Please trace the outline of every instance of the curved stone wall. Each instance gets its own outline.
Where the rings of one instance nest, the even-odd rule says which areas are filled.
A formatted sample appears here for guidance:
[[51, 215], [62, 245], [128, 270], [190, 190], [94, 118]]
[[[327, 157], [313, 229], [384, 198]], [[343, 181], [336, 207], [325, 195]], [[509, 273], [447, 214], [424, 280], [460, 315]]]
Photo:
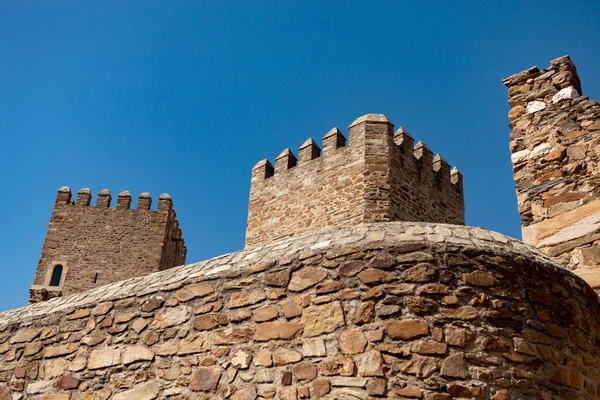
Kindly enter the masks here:
[[480, 228], [400, 222], [331, 229], [319, 233], [114, 284], [66, 298], [60, 298], [0, 314], [0, 399], [85, 399], [305, 399], [422, 398], [436, 400], [456, 398], [495, 399], [595, 399], [599, 397], [600, 333], [598, 298], [586, 283], [531, 247], [513, 239]]

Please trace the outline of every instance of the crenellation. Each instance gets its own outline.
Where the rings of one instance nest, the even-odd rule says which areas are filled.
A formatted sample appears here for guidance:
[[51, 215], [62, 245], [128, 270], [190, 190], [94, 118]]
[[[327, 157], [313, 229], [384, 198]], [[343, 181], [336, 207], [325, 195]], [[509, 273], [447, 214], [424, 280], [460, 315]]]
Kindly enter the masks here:
[[116, 209], [121, 210], [126, 210], [130, 209], [132, 199], [131, 195], [129, 191], [124, 190], [118, 194]]
[[90, 206], [91, 202], [91, 192], [89, 188], [83, 188], [79, 190], [77, 194], [77, 198], [75, 204], [82, 207]]
[[275, 174], [283, 172], [296, 166], [297, 164], [297, 158], [289, 148], [284, 149], [275, 160]]
[[98, 193], [96, 203], [96, 207], [99, 208], [110, 208], [112, 197], [109, 190], [107, 189], [103, 189]]
[[58, 191], [57, 196], [55, 201], [55, 205], [71, 204], [72, 202], [72, 195], [70, 187], [66, 186], [62, 186]]
[[252, 170], [252, 181], [259, 180], [263, 180], [273, 176], [274, 174], [274, 169], [272, 165], [268, 159], [263, 159], [254, 166]]
[[456, 166], [451, 169], [451, 183], [457, 187], [462, 193], [463, 176], [459, 169]]
[[159, 196], [157, 211], [167, 212], [171, 211], [173, 206], [172, 201], [172, 199], [170, 195], [166, 193], [164, 193]]
[[452, 177], [449, 164], [439, 155], [434, 165], [433, 153], [422, 141], [413, 146], [414, 140], [402, 127], [394, 133], [394, 125], [383, 114], [368, 114], [355, 120], [348, 128], [348, 145], [338, 128], [331, 129], [323, 139], [323, 154], [319, 156], [319, 149], [311, 138], [300, 147], [298, 164], [290, 149], [286, 149], [277, 157], [274, 169], [267, 159], [262, 160], [253, 168], [247, 229], [247, 247], [269, 240], [273, 240], [328, 226], [341, 226], [367, 222], [394, 221], [425, 221], [464, 224], [464, 200], [462, 192], [462, 176], [456, 175]]
[[146, 211], [150, 210], [152, 202], [152, 200], [151, 196], [149, 192], [143, 192], [138, 196], [138, 200], [137, 204], [136, 209], [142, 211]]
[[311, 137], [299, 147], [298, 152], [298, 163], [299, 165], [317, 158], [321, 157], [321, 150], [319, 146], [315, 142]]
[[327, 155], [336, 151], [337, 149], [345, 147], [346, 143], [346, 139], [337, 127], [333, 127], [322, 139], [323, 149], [323, 156]]
[[394, 143], [400, 148], [403, 153], [408, 154], [413, 154], [414, 140], [412, 136], [401, 126], [394, 134]]
[[451, 179], [451, 168], [449, 163], [438, 153], [433, 159], [433, 168], [436, 177], [435, 181], [436, 185], [448, 185], [452, 184]]
[[413, 154], [416, 159], [421, 161], [424, 166], [431, 165], [433, 170], [433, 153], [426, 144], [421, 141], [414, 145]]

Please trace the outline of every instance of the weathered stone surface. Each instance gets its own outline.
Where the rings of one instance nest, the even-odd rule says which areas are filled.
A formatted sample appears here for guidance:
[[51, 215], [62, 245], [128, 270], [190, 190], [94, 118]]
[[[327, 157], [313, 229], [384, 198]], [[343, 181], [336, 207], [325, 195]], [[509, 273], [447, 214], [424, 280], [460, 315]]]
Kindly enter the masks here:
[[44, 358], [48, 358], [67, 355], [72, 353], [76, 351], [79, 346], [75, 343], [68, 343], [68, 344], [46, 347], [44, 348], [43, 353]]
[[355, 356], [355, 360], [359, 375], [365, 377], [378, 376], [382, 376], [383, 374], [382, 368], [383, 364], [383, 360], [381, 355], [379, 351], [373, 350], [360, 355]]
[[269, 322], [267, 323], [259, 324], [256, 329], [254, 336], [254, 339], [258, 341], [266, 341], [274, 339], [289, 339], [295, 336], [302, 328], [302, 324], [289, 322]]
[[306, 339], [302, 340], [303, 346], [302, 352], [305, 357], [321, 357], [327, 355], [327, 351], [324, 342], [322, 338], [315, 338], [313, 339]]
[[231, 359], [231, 363], [235, 368], [246, 369], [249, 367], [252, 359], [252, 355], [248, 352], [243, 350], [237, 350], [233, 355]]
[[191, 380], [190, 388], [195, 391], [200, 391], [207, 392], [216, 390], [218, 384], [221, 377], [221, 373], [218, 369], [212, 368], [198, 368], [192, 373]]
[[400, 389], [396, 389], [395, 392], [396, 395], [407, 398], [418, 398], [418, 399], [422, 398], [423, 394], [421, 390], [417, 387], [413, 386], [407, 386], [405, 387]]
[[255, 386], [250, 384], [245, 384], [247, 385], [243, 385], [236, 390], [231, 397], [231, 400], [255, 400], [257, 397], [257, 391]]
[[106, 314], [113, 309], [114, 304], [111, 302], [103, 302], [94, 307], [91, 312], [92, 315], [97, 316], [105, 315]]
[[427, 282], [431, 280], [435, 277], [436, 270], [431, 264], [425, 263], [420, 263], [415, 266], [408, 269], [402, 273], [402, 279], [407, 282], [414, 282], [416, 283]]
[[444, 355], [447, 350], [447, 345], [433, 340], [423, 340], [417, 344], [414, 348], [414, 352], [424, 355]]
[[344, 263], [339, 269], [339, 271], [340, 275], [345, 276], [353, 276], [357, 274], [365, 268], [365, 264], [364, 262], [360, 260], [355, 260], [357, 261], [352, 261]]
[[44, 396], [44, 400], [70, 400], [72, 395], [63, 393], [62, 394], [52, 393]]
[[174, 297], [181, 302], [185, 302], [193, 299], [199, 297], [203, 297], [214, 292], [213, 286], [205, 283], [199, 283], [201, 284], [188, 285], [179, 290], [174, 293]]
[[233, 292], [228, 303], [228, 308], [234, 308], [246, 306], [255, 304], [262, 301], [266, 299], [266, 295], [263, 289], [259, 290]]
[[242, 343], [248, 341], [254, 334], [254, 330], [250, 328], [246, 328], [228, 327], [230, 328], [221, 329], [213, 331], [213, 343], [217, 345], [238, 343]]
[[23, 329], [19, 331], [8, 341], [11, 343], [18, 343], [29, 342], [36, 338], [41, 332], [41, 329]]
[[444, 317], [463, 320], [470, 320], [474, 319], [478, 317], [478, 312], [474, 307], [468, 306], [464, 306], [456, 309], [441, 309], [441, 313]]
[[309, 362], [302, 362], [295, 365], [293, 369], [293, 373], [295, 378], [300, 382], [309, 382], [313, 380], [317, 377], [317, 369], [315, 365]]
[[487, 272], [483, 271], [473, 271], [463, 276], [464, 281], [469, 284], [476, 286], [490, 287], [495, 285], [499, 282], [494, 276]]
[[[60, 378], [56, 384], [56, 387], [61, 390], [67, 390], [76, 389], [79, 385], [81, 381], [78, 377], [71, 373], [67, 373]], [[1, 400], [1, 396], [0, 395], [0, 400]]]
[[165, 301], [164, 297], [160, 296], [152, 295], [154, 296], [151, 296], [142, 303], [141, 307], [141, 311], [146, 312], [150, 312], [162, 307]]
[[287, 287], [290, 280], [290, 271], [286, 269], [284, 270], [267, 274], [265, 274], [264, 278], [265, 284], [270, 286], [283, 287]]
[[339, 338], [339, 348], [343, 354], [357, 354], [362, 353], [365, 349], [367, 345], [367, 341], [365, 335], [359, 330], [350, 330], [342, 333]]
[[257, 322], [262, 322], [272, 320], [279, 316], [279, 312], [275, 306], [267, 306], [261, 307], [252, 311], [253, 318]]
[[294, 297], [296, 298], [287, 299], [281, 302], [280, 303], [285, 317], [289, 319], [295, 317], [302, 315], [303, 309], [302, 299], [299, 297]]
[[115, 394], [112, 398], [112, 400], [128, 400], [132, 399], [141, 400], [153, 400], [158, 398], [161, 389], [161, 385], [157, 382], [150, 381], [148, 382], [142, 383], [128, 390]]
[[104, 348], [100, 349], [96, 349], [91, 351], [88, 362], [88, 369], [97, 369], [109, 367], [114, 366], [120, 364], [121, 360], [121, 353], [120, 349], [114, 348]]
[[303, 357], [301, 353], [297, 351], [283, 348], [278, 348], [272, 353], [273, 362], [275, 366], [288, 365], [286, 364], [294, 363], [300, 361]]
[[313, 382], [313, 386], [315, 394], [318, 396], [324, 396], [329, 393], [331, 388], [330, 381], [327, 379], [318, 379]]
[[429, 326], [427, 322], [423, 320], [391, 320], [386, 323], [386, 331], [387, 335], [394, 339], [399, 339], [406, 340], [414, 338], [420, 336], [428, 334], [429, 330]]
[[408, 374], [415, 375], [420, 378], [426, 378], [430, 376], [437, 371], [439, 367], [438, 362], [439, 361], [435, 358], [416, 355], [413, 355], [410, 360], [401, 365], [400, 370]]
[[304, 327], [304, 336], [309, 337], [317, 336], [324, 333], [329, 333], [342, 326], [345, 324], [343, 311], [340, 302], [334, 302], [318, 306], [312, 306], [305, 309], [302, 315], [302, 324]]
[[207, 315], [203, 315], [196, 317], [193, 321], [193, 325], [196, 330], [203, 331], [212, 329], [220, 325], [217, 320], [216, 316], [212, 314]]
[[143, 346], [127, 346], [123, 352], [122, 359], [123, 363], [126, 365], [139, 361], [152, 361], [154, 358], [154, 353], [147, 348]]
[[326, 271], [310, 267], [306, 267], [299, 271], [294, 272], [290, 281], [288, 285], [288, 290], [293, 291], [301, 291], [315, 285], [323, 280], [328, 276]]
[[367, 384], [366, 386], [367, 394], [373, 396], [381, 396], [385, 395], [387, 387], [387, 383], [386, 379], [380, 378], [374, 378], [376, 379], [371, 379]]
[[327, 360], [323, 361], [318, 364], [318, 368], [321, 375], [326, 376], [332, 376], [336, 375], [347, 376], [352, 376], [355, 371], [355, 363], [351, 357], [342, 357], [332, 360]]
[[468, 330], [452, 326], [449, 326], [444, 329], [445, 341], [447, 344], [461, 347], [465, 347], [474, 341], [476, 335], [472, 332], [469, 332]]
[[191, 309], [184, 306], [178, 307], [165, 309], [155, 315], [154, 321], [152, 322], [151, 327], [154, 329], [161, 329], [179, 325], [183, 323], [189, 319], [191, 315]]
[[363, 283], [368, 284], [378, 283], [382, 282], [386, 282], [392, 279], [392, 275], [385, 271], [377, 269], [368, 269], [358, 273], [358, 277]]
[[463, 352], [459, 353], [453, 354], [444, 359], [442, 363], [440, 374], [442, 376], [457, 378], [465, 378], [469, 377], [468, 367]]

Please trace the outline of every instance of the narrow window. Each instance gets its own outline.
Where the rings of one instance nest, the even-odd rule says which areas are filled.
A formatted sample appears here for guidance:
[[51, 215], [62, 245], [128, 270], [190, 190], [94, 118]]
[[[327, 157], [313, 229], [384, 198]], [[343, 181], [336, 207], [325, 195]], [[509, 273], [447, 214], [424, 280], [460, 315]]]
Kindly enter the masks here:
[[62, 265], [55, 265], [53, 270], [50, 285], [51, 286], [59, 287], [60, 283], [63, 269]]
[[96, 284], [98, 280], [98, 275], [100, 275], [96, 272], [94, 276], [93, 283]]

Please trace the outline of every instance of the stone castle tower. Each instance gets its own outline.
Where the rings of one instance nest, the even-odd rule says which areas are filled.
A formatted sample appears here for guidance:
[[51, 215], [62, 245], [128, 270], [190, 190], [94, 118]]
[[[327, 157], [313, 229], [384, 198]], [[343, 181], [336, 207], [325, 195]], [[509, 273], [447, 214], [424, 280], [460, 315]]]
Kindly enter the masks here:
[[569, 269], [584, 278], [593, 288], [600, 289], [600, 104], [581, 95], [582, 87], [575, 65], [569, 57], [565, 56], [552, 61], [550, 67], [540, 71], [536, 66], [503, 80], [509, 92], [511, 139], [510, 147], [519, 208], [522, 224], [523, 241], [534, 245]]
[[106, 284], [171, 268], [185, 263], [186, 249], [170, 195], [166, 194], [160, 195], [157, 210], [150, 210], [152, 201], [149, 193], [145, 192], [139, 196], [136, 209], [130, 209], [132, 198], [128, 191], [123, 191], [118, 196], [116, 208], [110, 208], [112, 194], [107, 190], [102, 190], [98, 195], [95, 207], [90, 205], [91, 195], [89, 189], [82, 189], [78, 192], [76, 202], [73, 201], [70, 187], [61, 187], [58, 192], [30, 294], [30, 303], [89, 290]]
[[246, 241], [246, 248], [260, 244], [332, 226], [349, 226], [371, 222], [404, 221], [419, 221], [456, 224], [464, 224], [464, 204], [462, 175], [456, 167], [451, 170], [449, 165], [439, 154], [434, 157], [430, 149], [420, 141], [413, 147], [414, 139], [402, 127], [394, 133], [394, 125], [382, 114], [369, 114], [355, 120], [349, 127], [348, 143], [338, 128], [331, 129], [323, 138], [323, 154], [313, 139], [309, 139], [299, 147], [298, 158], [287, 148], [276, 159], [274, 168], [268, 160], [262, 160], [253, 168], [250, 195]]
[[[198, 263], [167, 269], [182, 261], [186, 251], [169, 197], [161, 196], [157, 211], [149, 211], [149, 199], [144, 195], [132, 211], [128, 192], [121, 193], [115, 210], [108, 208], [110, 194], [101, 192], [96, 207], [89, 207], [89, 191], [81, 191], [74, 205], [68, 188], [59, 191], [35, 284], [62, 283], [49, 272], [62, 262], [65, 296], [0, 313], [0, 399], [65, 400], [187, 400], [420, 399], [540, 400], [600, 399], [600, 300], [591, 285], [598, 262], [598, 149], [600, 137], [599, 105], [583, 96], [574, 65], [567, 56], [553, 61], [547, 70], [530, 69], [505, 80], [509, 93], [513, 166], [525, 243], [489, 230], [464, 226], [462, 176], [401, 129], [396, 132], [385, 116], [371, 113], [349, 125], [348, 142], [336, 128], [323, 137], [323, 154], [311, 138], [300, 147], [297, 158], [287, 149], [272, 164], [263, 159], [252, 171], [246, 249]], [[126, 279], [70, 295], [89, 286], [98, 272], [99, 279]]]

